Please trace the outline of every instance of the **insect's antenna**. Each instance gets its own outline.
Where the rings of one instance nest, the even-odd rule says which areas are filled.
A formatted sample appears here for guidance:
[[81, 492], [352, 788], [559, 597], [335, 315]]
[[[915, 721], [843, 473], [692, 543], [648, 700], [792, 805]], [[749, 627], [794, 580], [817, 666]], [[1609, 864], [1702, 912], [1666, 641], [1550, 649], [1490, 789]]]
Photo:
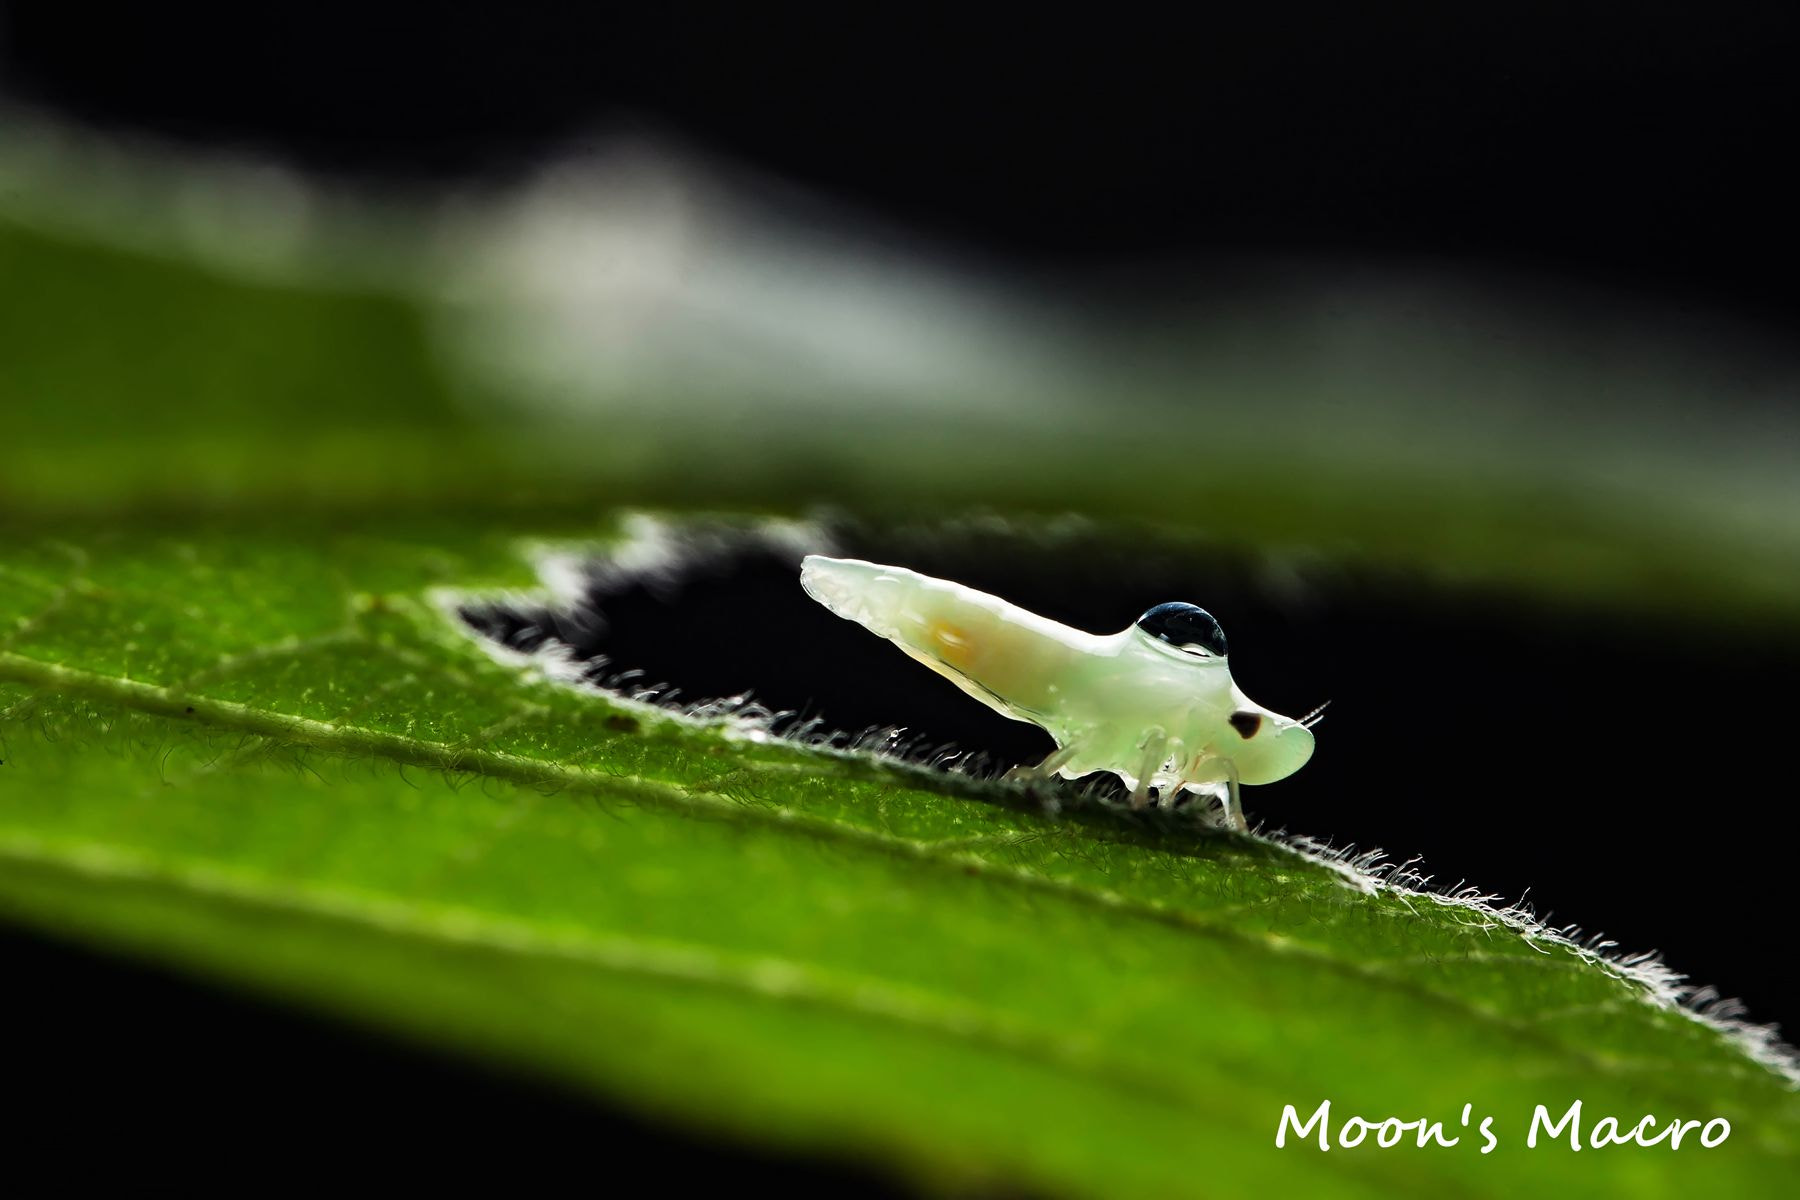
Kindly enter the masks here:
[[1332, 701], [1328, 700], [1300, 718], [1298, 723], [1303, 727], [1310, 729], [1322, 719], [1322, 714]]

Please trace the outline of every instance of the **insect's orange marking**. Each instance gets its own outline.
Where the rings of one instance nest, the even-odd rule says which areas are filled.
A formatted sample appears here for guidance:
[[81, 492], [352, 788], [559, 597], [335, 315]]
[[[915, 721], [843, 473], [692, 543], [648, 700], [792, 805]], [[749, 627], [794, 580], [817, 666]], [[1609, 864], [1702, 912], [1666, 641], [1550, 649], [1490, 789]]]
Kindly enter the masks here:
[[973, 653], [973, 643], [962, 629], [943, 621], [932, 621], [929, 630], [930, 638], [938, 656], [952, 666], [962, 667], [967, 665]]

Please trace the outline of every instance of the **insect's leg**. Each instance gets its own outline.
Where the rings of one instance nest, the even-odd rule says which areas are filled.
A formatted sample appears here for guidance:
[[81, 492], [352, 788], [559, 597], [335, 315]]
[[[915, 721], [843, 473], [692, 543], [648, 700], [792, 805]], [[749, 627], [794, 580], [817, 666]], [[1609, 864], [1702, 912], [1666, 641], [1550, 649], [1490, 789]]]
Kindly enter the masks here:
[[1009, 781], [1025, 781], [1046, 780], [1054, 776], [1056, 772], [1073, 760], [1078, 751], [1079, 745], [1073, 742], [1057, 749], [1036, 765], [1018, 765], [1006, 772], [1003, 778]]
[[1210, 798], [1212, 793], [1200, 789], [1211, 781], [1209, 777], [1216, 773], [1211, 767], [1213, 756], [1203, 749], [1195, 751], [1192, 755], [1183, 756], [1184, 744], [1178, 740], [1171, 740], [1172, 756], [1175, 761], [1175, 778], [1161, 796], [1160, 806], [1172, 809], [1179, 800], [1182, 790], [1192, 787], [1197, 794]]
[[1241, 805], [1239, 774], [1234, 761], [1228, 758], [1220, 758], [1226, 773], [1227, 791], [1225, 805], [1225, 816], [1227, 827], [1242, 833], [1248, 829]]
[[1130, 796], [1130, 807], [1135, 810], [1144, 808], [1148, 802], [1150, 788], [1154, 777], [1162, 768], [1168, 757], [1168, 736], [1161, 726], [1152, 726], [1138, 746], [1142, 751], [1137, 774], [1137, 782]]
[[1234, 761], [1227, 757], [1202, 753], [1183, 772], [1183, 784], [1222, 783], [1226, 784], [1226, 793], [1221, 802], [1223, 822], [1226, 828], [1244, 832], [1248, 827], [1241, 807], [1239, 774]]
[[1187, 781], [1187, 761], [1184, 757], [1185, 746], [1181, 739], [1172, 737], [1168, 740], [1166, 755], [1176, 763], [1174, 775], [1167, 785], [1159, 789], [1157, 807], [1171, 811]]

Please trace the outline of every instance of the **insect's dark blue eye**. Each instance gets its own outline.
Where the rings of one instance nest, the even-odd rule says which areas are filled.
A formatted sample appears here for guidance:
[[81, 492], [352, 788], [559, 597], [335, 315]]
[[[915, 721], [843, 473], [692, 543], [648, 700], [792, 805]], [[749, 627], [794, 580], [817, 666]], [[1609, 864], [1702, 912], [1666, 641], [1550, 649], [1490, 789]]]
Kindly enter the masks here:
[[1146, 612], [1136, 621], [1137, 626], [1149, 635], [1182, 650], [1225, 657], [1227, 653], [1226, 639], [1217, 620], [1208, 611], [1191, 604], [1174, 602], [1157, 605]]

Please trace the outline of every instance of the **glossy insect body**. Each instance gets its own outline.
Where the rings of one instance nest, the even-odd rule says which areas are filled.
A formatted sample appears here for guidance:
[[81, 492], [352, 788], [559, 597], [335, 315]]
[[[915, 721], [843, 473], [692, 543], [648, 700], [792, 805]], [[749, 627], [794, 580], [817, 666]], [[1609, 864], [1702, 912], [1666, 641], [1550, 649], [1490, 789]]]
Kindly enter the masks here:
[[905, 569], [814, 555], [803, 560], [801, 582], [809, 594], [838, 615], [862, 624], [1006, 716], [1045, 727], [1059, 748], [1041, 763], [1017, 774], [1074, 778], [1105, 770], [1131, 786], [1133, 807], [1147, 805], [1152, 788], [1166, 807], [1183, 788], [1207, 795], [1226, 785], [1226, 821], [1242, 828], [1236, 785], [1272, 783], [1297, 771], [1311, 756], [1314, 738], [1306, 722], [1279, 715], [1250, 701], [1231, 679], [1223, 634], [1209, 614], [1191, 604], [1159, 604], [1118, 634], [1096, 635], [1067, 627], [987, 594]]

